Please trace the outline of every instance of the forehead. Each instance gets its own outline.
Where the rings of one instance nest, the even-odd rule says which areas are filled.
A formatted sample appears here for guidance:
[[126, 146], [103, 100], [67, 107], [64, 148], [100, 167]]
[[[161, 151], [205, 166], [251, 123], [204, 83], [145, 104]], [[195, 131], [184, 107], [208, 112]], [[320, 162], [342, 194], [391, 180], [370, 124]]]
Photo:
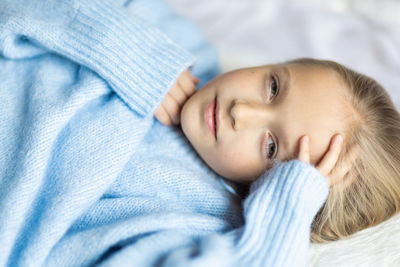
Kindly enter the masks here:
[[310, 139], [311, 162], [315, 162], [324, 154], [331, 138], [336, 133], [344, 133], [346, 128], [348, 115], [348, 105], [345, 96], [346, 89], [344, 83], [335, 71], [327, 68], [316, 66], [309, 66], [297, 64], [282, 65], [281, 67], [286, 67], [290, 77], [287, 83], [287, 94], [284, 101], [277, 107], [282, 115], [278, 121], [279, 125], [278, 128], [286, 149], [280, 157], [285, 158], [297, 155], [299, 138], [303, 135], [308, 135]]
[[[295, 64], [282, 66], [287, 70], [290, 80], [288, 85], [291, 97], [294, 98], [301, 98], [313, 100], [320, 100], [314, 104], [317, 106], [324, 106], [329, 103], [344, 104], [346, 97], [346, 86], [336, 71], [325, 67]], [[338, 111], [335, 106], [329, 105], [321, 110], [325, 111]]]

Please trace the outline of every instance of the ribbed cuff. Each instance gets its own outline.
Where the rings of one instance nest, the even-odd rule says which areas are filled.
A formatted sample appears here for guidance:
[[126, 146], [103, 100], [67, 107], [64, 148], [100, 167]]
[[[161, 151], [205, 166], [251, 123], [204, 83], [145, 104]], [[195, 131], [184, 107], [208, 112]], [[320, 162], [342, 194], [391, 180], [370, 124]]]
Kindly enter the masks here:
[[80, 1], [80, 5], [75, 16], [60, 41], [60, 48], [66, 55], [77, 59], [82, 64], [93, 70], [106, 80], [109, 84], [129, 106], [143, 116], [154, 112], [176, 80], [180, 73], [194, 63], [195, 58], [187, 51], [177, 45], [157, 29], [136, 18], [129, 17], [123, 10], [103, 1]]
[[327, 198], [329, 192], [329, 188], [324, 176], [313, 166], [297, 160], [287, 162], [281, 162], [277, 164], [262, 176], [251, 186], [249, 195], [244, 202], [245, 229], [238, 243], [240, 263], [250, 263], [254, 266], [301, 266], [306, 263], [310, 234], [310, 227], [314, 217]]
[[[269, 170], [252, 184], [249, 194], [254, 197], [264, 195], [268, 192], [272, 191], [276, 194], [289, 193], [297, 193], [293, 195], [286, 194], [285, 201], [294, 202], [293, 205], [299, 205], [299, 201], [312, 213], [316, 213], [326, 199], [329, 189], [326, 179], [314, 166], [298, 160], [294, 160], [287, 162], [279, 162], [274, 167]], [[249, 197], [246, 201], [252, 201]], [[294, 195], [298, 201], [295, 201]], [[279, 180], [275, 178], [279, 176]]]

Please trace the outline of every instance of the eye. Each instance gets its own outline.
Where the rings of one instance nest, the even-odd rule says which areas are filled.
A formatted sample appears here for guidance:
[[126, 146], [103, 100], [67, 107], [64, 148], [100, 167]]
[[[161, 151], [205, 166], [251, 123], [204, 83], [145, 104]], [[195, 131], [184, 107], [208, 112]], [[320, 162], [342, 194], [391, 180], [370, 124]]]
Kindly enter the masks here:
[[277, 147], [275, 142], [270, 134], [268, 134], [268, 136], [264, 146], [264, 151], [267, 158], [267, 159], [271, 159], [275, 158], [275, 157], [277, 153]]
[[279, 88], [277, 80], [274, 76], [271, 76], [268, 93], [268, 99], [271, 101], [277, 94], [279, 90]]

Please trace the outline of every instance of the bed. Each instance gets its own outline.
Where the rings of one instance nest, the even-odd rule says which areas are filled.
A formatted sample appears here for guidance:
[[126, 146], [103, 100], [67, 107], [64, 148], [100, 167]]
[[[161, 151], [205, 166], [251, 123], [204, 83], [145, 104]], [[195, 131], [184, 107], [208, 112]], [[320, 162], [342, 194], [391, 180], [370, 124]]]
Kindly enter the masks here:
[[[311, 57], [335, 60], [376, 79], [387, 89], [399, 111], [400, 109], [400, 15], [400, 0], [304, 0], [255, 0], [251, 1], [241, 0], [206, 0], [200, 1], [178, 0], [167, 0], [177, 12], [194, 20], [205, 34], [216, 47], [219, 54], [223, 72], [242, 67], [272, 63], [299, 57]], [[308, 266], [400, 266], [400, 213], [380, 225], [358, 232], [349, 239], [325, 244], [311, 244]]]

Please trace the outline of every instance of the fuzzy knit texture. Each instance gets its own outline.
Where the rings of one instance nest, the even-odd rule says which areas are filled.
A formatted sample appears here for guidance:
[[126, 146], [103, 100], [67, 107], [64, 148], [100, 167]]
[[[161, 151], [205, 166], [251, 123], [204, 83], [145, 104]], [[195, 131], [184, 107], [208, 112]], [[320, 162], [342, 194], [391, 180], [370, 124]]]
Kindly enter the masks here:
[[251, 185], [249, 196], [243, 201], [220, 184], [220, 178], [197, 155], [179, 127], [165, 127], [152, 116], [181, 72], [189, 67], [205, 83], [218, 73], [218, 61], [215, 52], [195, 25], [176, 14], [160, 0], [115, 1], [69, 0], [61, 1], [1, 0], [0, 6], [0, 266], [273, 266], [305, 266], [307, 258], [311, 222], [328, 195], [329, 189], [324, 177], [313, 166], [296, 160], [278, 163]]

